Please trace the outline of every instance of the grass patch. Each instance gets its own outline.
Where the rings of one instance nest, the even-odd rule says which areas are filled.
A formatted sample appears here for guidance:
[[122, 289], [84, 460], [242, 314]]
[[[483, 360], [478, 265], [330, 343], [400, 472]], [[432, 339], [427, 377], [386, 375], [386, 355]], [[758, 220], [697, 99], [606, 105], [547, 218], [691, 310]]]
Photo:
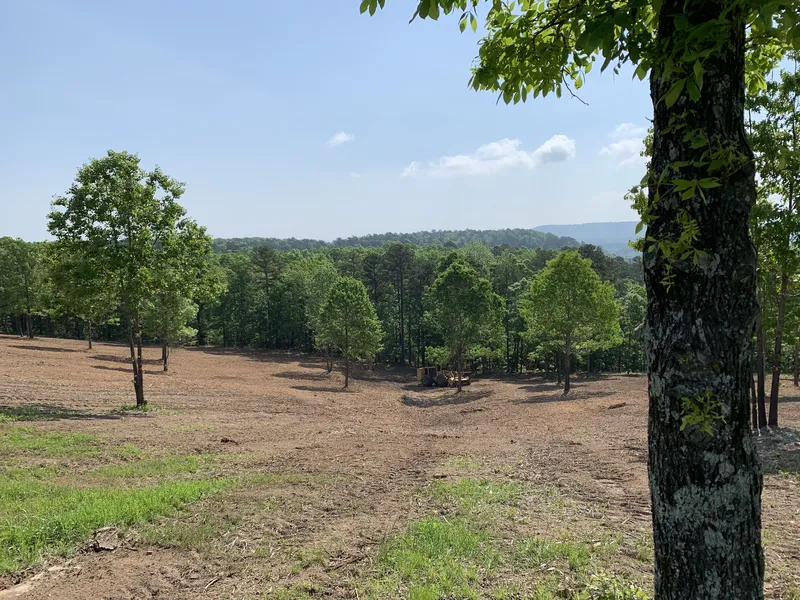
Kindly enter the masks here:
[[98, 528], [111, 525], [130, 525], [148, 520], [171, 511], [206, 494], [226, 489], [233, 484], [233, 479], [166, 482], [153, 487], [131, 489], [107, 488], [103, 487], [81, 488], [54, 485], [31, 478], [5, 479], [0, 487], [0, 573], [10, 573], [40, 562], [46, 554], [66, 554]]
[[323, 551], [316, 549], [299, 549], [295, 554], [295, 561], [292, 572], [299, 575], [302, 571], [315, 565], [319, 565], [324, 566], [326, 562], [326, 556]]
[[201, 549], [209, 547], [213, 542], [221, 538], [225, 532], [230, 530], [240, 523], [240, 517], [219, 512], [205, 512], [194, 516], [192, 520], [178, 518], [147, 523], [142, 527], [138, 529], [138, 539], [143, 544], [169, 548], [190, 549]]
[[510, 505], [516, 505], [521, 498], [524, 492], [523, 486], [517, 483], [493, 481], [485, 478], [466, 478], [453, 482], [442, 480], [435, 480], [430, 487], [430, 494], [437, 503], [454, 505], [461, 512], [474, 513], [489, 505], [505, 504]]
[[90, 472], [90, 476], [100, 478], [136, 479], [162, 478], [179, 475], [188, 475], [209, 474], [212, 468], [217, 462], [217, 457], [209, 454], [199, 455], [177, 455], [158, 458], [143, 458], [122, 464], [110, 465], [97, 468]]
[[34, 454], [45, 457], [55, 457], [96, 456], [100, 454], [99, 441], [96, 436], [79, 433], [49, 432], [38, 432], [33, 427], [17, 426], [0, 431], [0, 455], [6, 456], [14, 454]]
[[552, 566], [561, 566], [561, 563], [566, 562], [570, 570], [582, 570], [588, 567], [592, 552], [590, 546], [582, 543], [566, 541], [553, 541], [536, 537], [518, 540], [514, 547], [513, 558], [516, 565], [527, 568], [546, 568]]
[[466, 456], [457, 456], [451, 457], [444, 462], [442, 466], [443, 469], [455, 471], [479, 471], [484, 468], [481, 462], [474, 457], [468, 455]]
[[492, 569], [500, 558], [492, 546], [487, 533], [474, 530], [462, 521], [447, 521], [435, 518], [428, 518], [409, 526], [406, 531], [384, 542], [379, 552], [377, 564], [378, 575], [368, 583], [365, 590], [368, 598], [406, 597], [410, 600], [435, 600], [439, 598], [479, 598], [480, 589], [478, 585], [482, 573]]

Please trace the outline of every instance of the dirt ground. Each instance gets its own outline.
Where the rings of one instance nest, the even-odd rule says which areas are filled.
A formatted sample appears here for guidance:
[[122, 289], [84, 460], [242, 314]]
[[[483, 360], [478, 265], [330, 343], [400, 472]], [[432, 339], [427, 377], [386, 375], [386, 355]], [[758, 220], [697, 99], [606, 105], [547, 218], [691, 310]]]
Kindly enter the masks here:
[[[567, 400], [562, 399], [555, 384], [537, 376], [479, 379], [459, 398], [450, 391], [418, 388], [409, 369], [357, 372], [350, 392], [343, 392], [340, 374], [325, 375], [322, 362], [308, 356], [206, 349], [175, 349], [171, 355], [170, 373], [161, 372], [158, 349], [146, 349], [145, 391], [148, 401], [160, 410], [143, 415], [118, 412], [134, 400], [125, 346], [98, 344], [89, 352], [81, 341], [0, 337], [0, 407], [37, 406], [54, 410], [53, 418], [34, 423], [38, 430], [91, 433], [110, 443], [179, 454], [228, 452], [249, 456], [247, 469], [264, 474], [295, 474], [294, 482], [270, 490], [243, 488], [193, 507], [194, 518], [225, 514], [237, 516], [220, 534], [215, 551], [147, 546], [132, 540], [112, 552], [81, 553], [31, 581], [34, 572], [0, 580], [0, 589], [24, 583], [13, 596], [25, 599], [146, 598], [269, 598], [269, 590], [300, 578], [285, 557], [290, 548], [316, 548], [325, 552], [326, 561], [301, 574], [321, 588], [320, 597], [355, 598], [353, 584], [381, 541], [425, 510], [417, 498], [420, 489], [442, 473], [443, 466], [457, 457], [469, 457], [525, 481], [556, 487], [570, 497], [602, 507], [604, 521], [631, 535], [647, 532], [650, 526], [647, 468], [647, 402], [645, 377], [623, 376], [577, 379]], [[765, 479], [763, 505], [769, 597], [779, 598], [787, 585], [800, 585], [800, 484], [781, 472], [798, 469], [800, 449], [773, 436], [764, 440]], [[780, 416], [785, 427], [800, 428], [800, 393], [787, 382]], [[59, 415], [65, 408], [81, 412]]]

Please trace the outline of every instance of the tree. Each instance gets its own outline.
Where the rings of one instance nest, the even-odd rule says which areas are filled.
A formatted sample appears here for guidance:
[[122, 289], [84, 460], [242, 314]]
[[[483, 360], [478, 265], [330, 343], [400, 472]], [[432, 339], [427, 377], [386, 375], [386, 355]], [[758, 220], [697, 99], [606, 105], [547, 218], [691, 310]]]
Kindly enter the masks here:
[[[507, 103], [581, 88], [591, 67], [602, 56], [602, 70], [632, 64], [639, 79], [649, 78], [654, 111], [652, 157], [647, 178], [647, 196], [637, 205], [647, 232], [644, 243], [645, 284], [648, 294], [646, 329], [650, 405], [649, 426], [649, 465], [654, 533], [656, 599], [763, 598], [763, 553], [760, 534], [762, 478], [749, 428], [750, 349], [757, 308], [755, 293], [755, 254], [748, 233], [748, 216], [755, 199], [754, 167], [744, 128], [745, 88], [754, 91], [765, 84], [765, 75], [782, 55], [786, 41], [800, 49], [800, 28], [796, 26], [800, 0], [545, 0], [514, 2], [467, 0], [418, 0], [414, 17], [433, 19], [457, 11], [460, 28], [477, 30], [476, 7], [486, 5], [486, 35], [481, 44], [470, 84], [477, 90], [495, 91]], [[361, 0], [361, 11], [374, 13], [386, 0]]]
[[362, 282], [350, 277], [343, 277], [333, 284], [321, 309], [319, 322], [320, 326], [319, 339], [322, 344], [329, 344], [337, 348], [342, 354], [345, 360], [345, 390], [349, 385], [350, 362], [362, 358], [370, 358], [381, 349], [382, 331], [373, 305], [370, 303], [366, 289]]
[[116, 307], [116, 299], [112, 289], [106, 286], [101, 268], [100, 263], [90, 255], [85, 255], [78, 246], [69, 247], [55, 242], [49, 249], [51, 260], [50, 274], [52, 279], [53, 299], [56, 314], [73, 314], [82, 319], [85, 325], [85, 332], [88, 343], [88, 349], [92, 350], [93, 334], [93, 325], [102, 323], [112, 314]]
[[198, 308], [191, 298], [202, 291], [207, 291], [209, 283], [203, 280], [207, 269], [206, 263], [211, 255], [211, 239], [204, 229], [189, 219], [182, 219], [172, 228], [167, 231], [160, 241], [160, 257], [151, 270], [151, 287], [154, 293], [144, 302], [143, 325], [145, 333], [157, 338], [161, 342], [163, 370], [167, 372], [170, 345], [179, 341], [185, 341], [194, 336], [197, 332], [188, 326], [188, 322], [196, 319]]
[[385, 257], [388, 271], [394, 276], [394, 284], [398, 299], [399, 321], [399, 360], [400, 364], [405, 364], [405, 330], [406, 286], [409, 266], [414, 256], [414, 248], [406, 244], [396, 243], [390, 243], [385, 250]]
[[779, 80], [768, 81], [764, 90], [748, 99], [750, 139], [754, 149], [759, 177], [758, 186], [760, 209], [753, 212], [754, 235], [761, 264], [773, 262], [777, 273], [777, 302], [768, 426], [778, 426], [778, 402], [787, 302], [792, 281], [800, 266], [800, 249], [797, 244], [797, 233], [800, 228], [796, 197], [800, 191], [800, 148], [798, 144], [800, 121], [797, 106], [800, 78], [796, 68], [796, 56], [793, 55], [795, 70], [781, 70]]
[[32, 316], [39, 306], [43, 286], [44, 274], [41, 244], [29, 243], [22, 240], [3, 236], [0, 240], [0, 296], [0, 311], [15, 315], [18, 321], [17, 326], [19, 334], [23, 336], [23, 328], [19, 314], [25, 314], [25, 326], [24, 330], [29, 338], [33, 340]]
[[457, 259], [449, 265], [436, 279], [430, 288], [427, 297], [432, 319], [443, 339], [445, 347], [456, 364], [458, 392], [462, 390], [461, 376], [463, 359], [471, 345], [480, 341], [488, 330], [497, 330], [503, 303], [502, 299], [493, 292], [489, 281], [481, 277], [475, 269]]
[[532, 334], [560, 344], [563, 352], [564, 376], [564, 396], [570, 392], [570, 356], [574, 351], [584, 349], [589, 351], [612, 347], [619, 343], [618, 307], [614, 299], [614, 287], [603, 283], [592, 267], [591, 260], [582, 258], [576, 251], [565, 251], [549, 262], [544, 270], [533, 279], [523, 314]]
[[[620, 327], [622, 334], [622, 344], [619, 349], [622, 357], [624, 357], [625, 369], [629, 372], [633, 370], [640, 371], [642, 367], [642, 351], [643, 347], [642, 332], [646, 310], [646, 292], [643, 286], [627, 281], [623, 293], [619, 299], [620, 309]], [[619, 371], [623, 369], [622, 364], [619, 364]]]
[[124, 152], [109, 151], [103, 158], [92, 160], [80, 168], [65, 196], [54, 198], [47, 228], [62, 247], [94, 262], [102, 276], [102, 285], [113, 292], [118, 300], [127, 328], [136, 404], [140, 408], [145, 406], [142, 360], [142, 313], [147, 301], [159, 290], [156, 276], [159, 266], [181, 260], [175, 255], [183, 231], [195, 225], [184, 217], [186, 211], [177, 202], [185, 189], [182, 184], [164, 174], [158, 167], [149, 172], [142, 170], [138, 156]]

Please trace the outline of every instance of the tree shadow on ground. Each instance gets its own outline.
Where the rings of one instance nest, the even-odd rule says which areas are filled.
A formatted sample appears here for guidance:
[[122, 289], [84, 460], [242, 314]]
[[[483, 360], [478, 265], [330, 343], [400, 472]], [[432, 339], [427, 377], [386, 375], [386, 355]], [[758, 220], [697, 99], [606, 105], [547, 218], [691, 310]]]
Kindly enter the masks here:
[[[246, 358], [257, 362], [295, 364], [302, 360], [309, 360], [309, 355], [305, 353], [291, 352], [285, 352], [274, 350], [262, 350], [242, 348], [212, 347], [188, 347], [184, 349], [188, 352], [194, 352], [220, 356], [234, 356]], [[320, 364], [324, 364], [321, 359]]]
[[[130, 365], [131, 361], [130, 356], [122, 356], [103, 354], [91, 355], [90, 358], [94, 360], [105, 362], [111, 362]], [[158, 358], [143, 358], [141, 363], [153, 365], [162, 363], [162, 359]]]
[[331, 374], [326, 371], [311, 373], [300, 371], [283, 371], [283, 372], [271, 374], [276, 377], [294, 380], [313, 381], [325, 381], [329, 379]]
[[354, 391], [350, 389], [346, 389], [340, 386], [311, 386], [299, 385], [297, 386], [291, 386], [291, 390], [292, 389], [303, 391], [319, 392], [334, 393], [350, 393]]
[[401, 403], [410, 407], [423, 409], [437, 407], [459, 405], [474, 402], [492, 395], [492, 390], [479, 391], [481, 392], [463, 391], [460, 393], [455, 392], [446, 396], [438, 395], [426, 398], [413, 397], [404, 393], [401, 399]]
[[799, 403], [800, 401], [800, 396], [780, 396], [779, 399], [779, 404], [784, 403]]
[[796, 478], [800, 483], [800, 430], [786, 427], [781, 428], [765, 429], [753, 436], [761, 461], [763, 474], [780, 475], [785, 475]]
[[[124, 367], [111, 367], [103, 365], [91, 365], [91, 368], [96, 369], [103, 370], [120, 372], [125, 373], [132, 374], [132, 367], [122, 368]], [[148, 370], [143, 368], [143, 373], [147, 375], [158, 375], [164, 373], [163, 369], [154, 370], [152, 369]]]
[[72, 349], [66, 348], [52, 347], [37, 345], [31, 345], [13, 344], [8, 347], [25, 350], [42, 351], [61, 353], [75, 353], [84, 352], [84, 350]]
[[[538, 389], [530, 390], [540, 394], [516, 401], [515, 404], [530, 404], [569, 401], [602, 398], [616, 395], [616, 393], [611, 391], [583, 391], [571, 389], [567, 395], [563, 394], [562, 388], [550, 388], [543, 390]], [[530, 387], [539, 387], [537, 386], [522, 386], [521, 389], [526, 390]], [[540, 392], [550, 391], [552, 394], [544, 394]]]
[[0, 405], [0, 417], [4, 417], [14, 421], [35, 421], [58, 420], [64, 419], [71, 420], [118, 420], [122, 417], [118, 414], [89, 412], [69, 409], [54, 405], [34, 404], [36, 405], [14, 406]]

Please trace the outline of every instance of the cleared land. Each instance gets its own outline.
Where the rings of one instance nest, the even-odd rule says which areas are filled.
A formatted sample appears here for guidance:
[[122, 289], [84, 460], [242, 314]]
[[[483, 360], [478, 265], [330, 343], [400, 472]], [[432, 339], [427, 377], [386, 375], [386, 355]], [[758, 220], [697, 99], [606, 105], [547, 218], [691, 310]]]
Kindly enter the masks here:
[[[325, 375], [322, 362], [306, 356], [193, 349], [173, 351], [169, 374], [161, 372], [157, 349], [146, 350], [146, 394], [154, 410], [145, 414], [122, 410], [133, 398], [125, 347], [98, 343], [90, 353], [80, 341], [0, 337], [0, 591], [0, 598], [236, 598], [409, 598], [416, 600], [443, 598], [545, 599], [550, 598], [637, 598], [650, 589], [652, 552], [646, 467], [646, 379], [620, 376], [577, 381], [568, 399], [562, 399], [554, 382], [535, 377], [480, 379], [457, 398], [450, 390], [417, 388], [408, 370], [357, 372], [352, 392], [342, 392], [340, 375]], [[758, 438], [765, 469], [764, 514], [768, 598], [800, 599], [800, 443], [793, 428], [800, 427], [800, 393], [786, 381], [780, 419], [787, 428]], [[93, 533], [111, 524], [116, 530]]]

